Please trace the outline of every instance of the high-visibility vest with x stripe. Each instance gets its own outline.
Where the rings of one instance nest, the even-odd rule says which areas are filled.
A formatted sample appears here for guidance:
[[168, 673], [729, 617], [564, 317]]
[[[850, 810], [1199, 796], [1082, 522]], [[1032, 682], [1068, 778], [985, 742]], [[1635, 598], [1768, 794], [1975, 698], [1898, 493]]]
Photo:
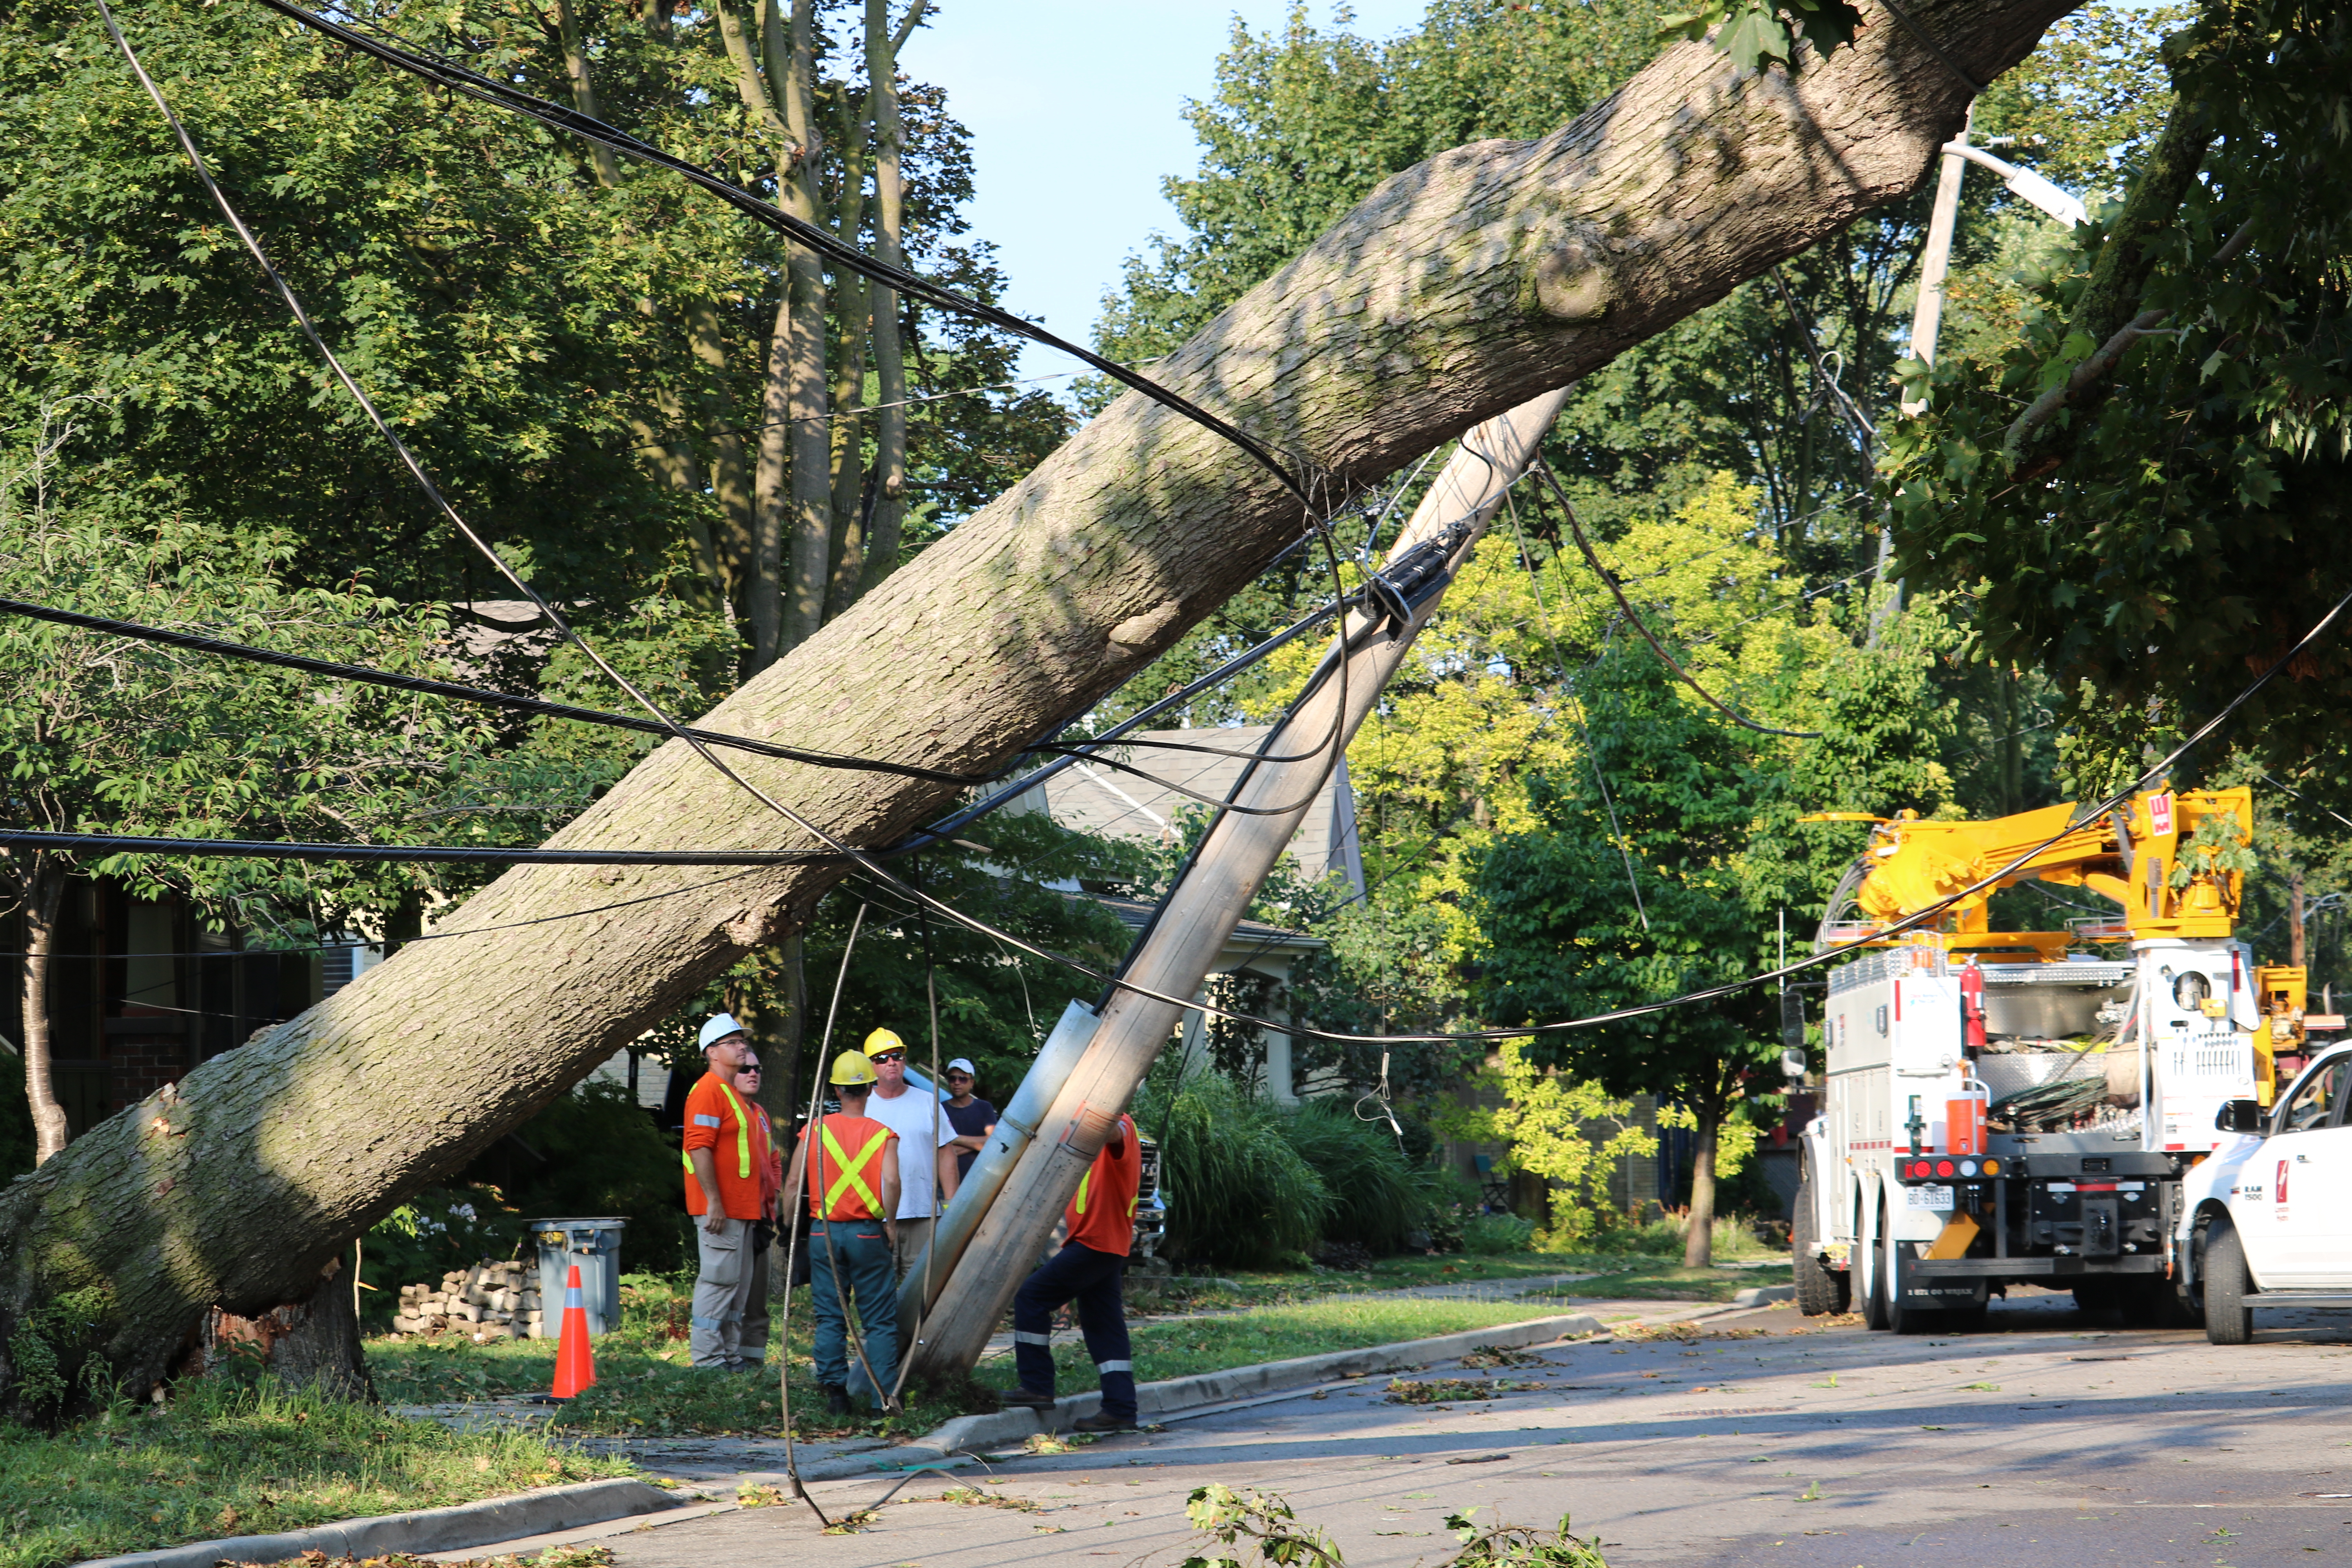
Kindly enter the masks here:
[[887, 1218], [882, 1197], [882, 1152], [896, 1134], [889, 1127], [870, 1118], [837, 1113], [823, 1117], [810, 1143], [807, 1191], [811, 1215], [833, 1220]]

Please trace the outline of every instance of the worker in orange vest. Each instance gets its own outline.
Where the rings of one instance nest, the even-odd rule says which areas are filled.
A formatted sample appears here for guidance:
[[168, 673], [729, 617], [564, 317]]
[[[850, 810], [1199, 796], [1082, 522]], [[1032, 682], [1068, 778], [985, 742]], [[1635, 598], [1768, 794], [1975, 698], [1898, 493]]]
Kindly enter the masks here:
[[1141, 1152], [1134, 1121], [1124, 1113], [1086, 1174], [1064, 1217], [1066, 1243], [1058, 1253], [1033, 1272], [1019, 1289], [1013, 1302], [1013, 1338], [1018, 1386], [1003, 1394], [1003, 1403], [1049, 1411], [1055, 1406], [1055, 1369], [1050, 1349], [1052, 1313], [1065, 1302], [1074, 1302], [1087, 1352], [1097, 1367], [1101, 1391], [1099, 1412], [1072, 1424], [1080, 1432], [1101, 1432], [1134, 1429], [1138, 1413], [1131, 1347], [1123, 1310], [1122, 1279], [1132, 1245], [1141, 1170]]
[[741, 1370], [740, 1337], [746, 1307], [755, 1279], [752, 1230], [769, 1205], [761, 1176], [768, 1156], [764, 1121], [753, 1112], [736, 1086], [737, 1076], [752, 1056], [749, 1039], [736, 1020], [722, 1012], [706, 1021], [699, 1033], [708, 1069], [687, 1096], [683, 1145], [687, 1207], [700, 1222], [697, 1228], [698, 1270], [691, 1307], [689, 1346], [693, 1366], [701, 1370]]
[[[869, 1395], [878, 1406], [894, 1383], [898, 1346], [897, 1282], [893, 1258], [896, 1215], [900, 1197], [898, 1135], [865, 1113], [877, 1073], [863, 1052], [849, 1050], [837, 1056], [829, 1077], [842, 1107], [803, 1132], [784, 1204], [792, 1209], [804, 1189], [811, 1222], [808, 1244], [815, 1320], [814, 1352], [816, 1377], [832, 1415], [848, 1414], [852, 1392]], [[853, 1300], [861, 1329], [862, 1355], [853, 1355], [846, 1329]]]
[[731, 1085], [753, 1120], [754, 1167], [761, 1182], [761, 1216], [751, 1227], [751, 1249], [748, 1257], [750, 1280], [739, 1337], [736, 1370], [751, 1373], [764, 1371], [771, 1328], [771, 1268], [782, 1261], [782, 1248], [775, 1245], [782, 1215], [782, 1152], [775, 1136], [773, 1120], [760, 1101], [762, 1067], [756, 1056], [748, 1056]]

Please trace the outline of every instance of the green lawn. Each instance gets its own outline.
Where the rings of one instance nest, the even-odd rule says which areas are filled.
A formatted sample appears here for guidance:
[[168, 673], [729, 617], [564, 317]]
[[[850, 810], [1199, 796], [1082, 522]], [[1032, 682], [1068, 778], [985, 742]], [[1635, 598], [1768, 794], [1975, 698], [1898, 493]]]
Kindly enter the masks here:
[[[1337, 1351], [1402, 1342], [1559, 1315], [1564, 1310], [1557, 1302], [1480, 1302], [1406, 1299], [1395, 1301], [1340, 1300], [1273, 1306], [1224, 1317], [1133, 1324], [1131, 1330], [1137, 1378], [1150, 1382]], [[1055, 1333], [1056, 1393], [1068, 1394], [1097, 1387], [1097, 1375], [1076, 1330]], [[981, 1363], [979, 1380], [1007, 1386], [1013, 1381], [1010, 1353]]]
[[433, 1423], [402, 1420], [380, 1407], [285, 1392], [273, 1384], [247, 1390], [211, 1378], [182, 1383], [160, 1416], [123, 1402], [110, 1413], [51, 1435], [0, 1424], [0, 1568], [44, 1568], [226, 1535], [284, 1531], [344, 1519], [459, 1503], [531, 1488], [630, 1474], [627, 1462], [583, 1457], [534, 1435], [510, 1432], [460, 1434]]
[[[625, 1276], [623, 1324], [593, 1342], [598, 1383], [552, 1416], [549, 1429], [619, 1436], [782, 1433], [777, 1369], [781, 1347], [772, 1342], [765, 1374], [696, 1371], [689, 1365], [685, 1307], [691, 1295], [691, 1278]], [[509, 1341], [478, 1346], [466, 1340], [383, 1339], [368, 1342], [368, 1362], [382, 1396], [392, 1403], [420, 1405], [544, 1392], [552, 1384], [555, 1341]], [[901, 1416], [828, 1417], [811, 1373], [812, 1313], [808, 1286], [794, 1291], [792, 1312], [792, 1396], [795, 1435], [803, 1437], [900, 1436], [921, 1433], [968, 1407], [960, 1402], [917, 1398]]]
[[1790, 1284], [1793, 1271], [1786, 1264], [1738, 1269], [1685, 1268], [1669, 1259], [1645, 1260], [1632, 1268], [1564, 1285], [1558, 1289], [1561, 1295], [1584, 1297], [1675, 1300], [1706, 1302], [1727, 1302], [1745, 1288]]

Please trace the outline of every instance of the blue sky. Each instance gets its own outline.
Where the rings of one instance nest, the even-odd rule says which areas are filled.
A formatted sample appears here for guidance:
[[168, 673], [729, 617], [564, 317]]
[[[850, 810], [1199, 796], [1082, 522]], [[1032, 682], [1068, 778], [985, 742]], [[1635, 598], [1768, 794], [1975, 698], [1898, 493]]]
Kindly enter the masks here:
[[[1213, 93], [1215, 64], [1236, 15], [1257, 32], [1281, 25], [1289, 0], [939, 0], [935, 18], [908, 44], [904, 64], [911, 76], [946, 88], [950, 109], [972, 132], [977, 199], [971, 212], [976, 237], [995, 242], [1009, 280], [1007, 304], [1067, 338], [1087, 342], [1102, 292], [1118, 280], [1123, 258], [1143, 248], [1153, 229], [1174, 230], [1174, 215], [1159, 193], [1161, 178], [1194, 168], [1198, 149], [1181, 115], [1183, 101]], [[1357, 0], [1352, 8], [1357, 31], [1383, 37], [1418, 24], [1424, 0]], [[1067, 369], [1067, 357], [1033, 347], [1024, 358], [1025, 374]], [[1315, 0], [1309, 13], [1318, 26], [1331, 23], [1333, 5]]]

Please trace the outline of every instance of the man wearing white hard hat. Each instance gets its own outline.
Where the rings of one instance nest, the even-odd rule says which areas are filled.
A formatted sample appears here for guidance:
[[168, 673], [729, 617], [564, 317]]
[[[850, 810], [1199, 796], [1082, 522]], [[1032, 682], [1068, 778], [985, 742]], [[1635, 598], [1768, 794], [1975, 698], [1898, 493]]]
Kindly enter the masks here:
[[[877, 1076], [865, 1115], [890, 1128], [899, 1137], [901, 1191], [896, 1213], [895, 1265], [901, 1279], [920, 1265], [941, 1200], [941, 1189], [953, 1190], [956, 1128], [944, 1112], [936, 1085], [930, 1093], [916, 1092], [907, 1081], [907, 1046], [891, 1029], [877, 1028], [866, 1038], [863, 1050]], [[920, 1151], [935, 1152], [926, 1158]]]
[[764, 1178], [772, 1160], [766, 1120], [754, 1112], [737, 1089], [736, 1078], [751, 1056], [750, 1041], [737, 1020], [721, 1012], [707, 1020], [698, 1034], [708, 1069], [688, 1095], [682, 1142], [688, 1212], [696, 1216], [698, 1269], [691, 1310], [689, 1344], [693, 1366], [702, 1370], [743, 1370], [740, 1339], [747, 1301], [756, 1279], [752, 1264], [752, 1229], [773, 1202]]

